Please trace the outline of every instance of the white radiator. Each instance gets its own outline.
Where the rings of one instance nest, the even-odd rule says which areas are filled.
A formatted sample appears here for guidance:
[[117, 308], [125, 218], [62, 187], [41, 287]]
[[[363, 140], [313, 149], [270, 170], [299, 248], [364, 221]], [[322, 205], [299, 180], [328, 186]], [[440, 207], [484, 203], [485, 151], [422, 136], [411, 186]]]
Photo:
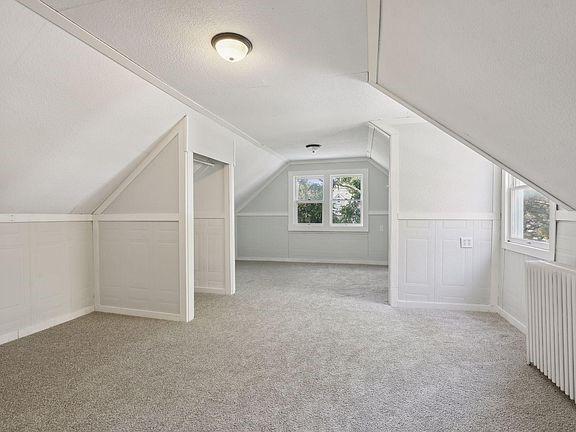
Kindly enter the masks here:
[[527, 351], [528, 363], [533, 365], [543, 373], [574, 401], [576, 390], [576, 270], [549, 263], [539, 261], [527, 262], [527, 296], [528, 318]]

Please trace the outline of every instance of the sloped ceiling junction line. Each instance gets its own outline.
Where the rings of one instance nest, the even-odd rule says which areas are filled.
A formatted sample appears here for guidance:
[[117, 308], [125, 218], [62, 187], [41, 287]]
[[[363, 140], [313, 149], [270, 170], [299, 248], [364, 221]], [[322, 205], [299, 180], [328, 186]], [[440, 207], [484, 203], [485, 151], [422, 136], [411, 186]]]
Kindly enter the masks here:
[[[115, 49], [80, 26], [69, 19], [59, 12], [40, 0], [16, 0], [20, 3], [31, 10], [89, 46], [156, 87], [165, 93], [183, 103], [195, 111], [213, 120], [220, 125], [257, 146], [271, 153], [275, 156], [282, 160], [286, 160], [286, 158], [269, 147], [263, 144], [245, 132], [199, 104], [166, 83], [161, 79]], [[95, 1], [88, 1], [81, 4], [84, 5], [99, 3], [105, 0], [99, 0]], [[73, 7], [62, 9], [65, 10], [72, 9]]]

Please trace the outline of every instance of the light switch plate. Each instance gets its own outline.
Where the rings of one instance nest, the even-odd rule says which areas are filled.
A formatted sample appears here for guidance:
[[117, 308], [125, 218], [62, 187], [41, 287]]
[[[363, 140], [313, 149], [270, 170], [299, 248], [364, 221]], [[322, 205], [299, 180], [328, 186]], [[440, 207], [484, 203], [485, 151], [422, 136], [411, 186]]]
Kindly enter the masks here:
[[463, 248], [472, 248], [473, 246], [473, 238], [471, 237], [460, 237], [460, 247]]

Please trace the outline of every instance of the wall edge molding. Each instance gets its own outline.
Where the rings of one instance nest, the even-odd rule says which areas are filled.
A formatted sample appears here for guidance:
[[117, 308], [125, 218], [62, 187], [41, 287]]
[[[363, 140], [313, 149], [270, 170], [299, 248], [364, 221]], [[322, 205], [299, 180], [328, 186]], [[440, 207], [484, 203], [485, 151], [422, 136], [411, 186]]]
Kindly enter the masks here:
[[387, 266], [389, 262], [382, 260], [351, 260], [347, 259], [341, 260], [317, 259], [303, 258], [297, 258], [289, 257], [291, 258], [275, 257], [236, 257], [236, 261], [246, 261], [269, 262], [303, 263], [312, 264], [337, 264], [360, 265], [368, 265]]

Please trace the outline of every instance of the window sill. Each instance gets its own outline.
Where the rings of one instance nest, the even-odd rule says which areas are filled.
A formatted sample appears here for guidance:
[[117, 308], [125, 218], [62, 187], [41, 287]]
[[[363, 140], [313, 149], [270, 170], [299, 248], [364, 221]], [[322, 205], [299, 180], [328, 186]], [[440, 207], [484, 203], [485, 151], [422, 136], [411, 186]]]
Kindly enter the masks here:
[[509, 241], [504, 241], [502, 244], [502, 248], [514, 252], [536, 258], [548, 261], [554, 261], [554, 250], [552, 246], [548, 249], [542, 249], [522, 244]]

